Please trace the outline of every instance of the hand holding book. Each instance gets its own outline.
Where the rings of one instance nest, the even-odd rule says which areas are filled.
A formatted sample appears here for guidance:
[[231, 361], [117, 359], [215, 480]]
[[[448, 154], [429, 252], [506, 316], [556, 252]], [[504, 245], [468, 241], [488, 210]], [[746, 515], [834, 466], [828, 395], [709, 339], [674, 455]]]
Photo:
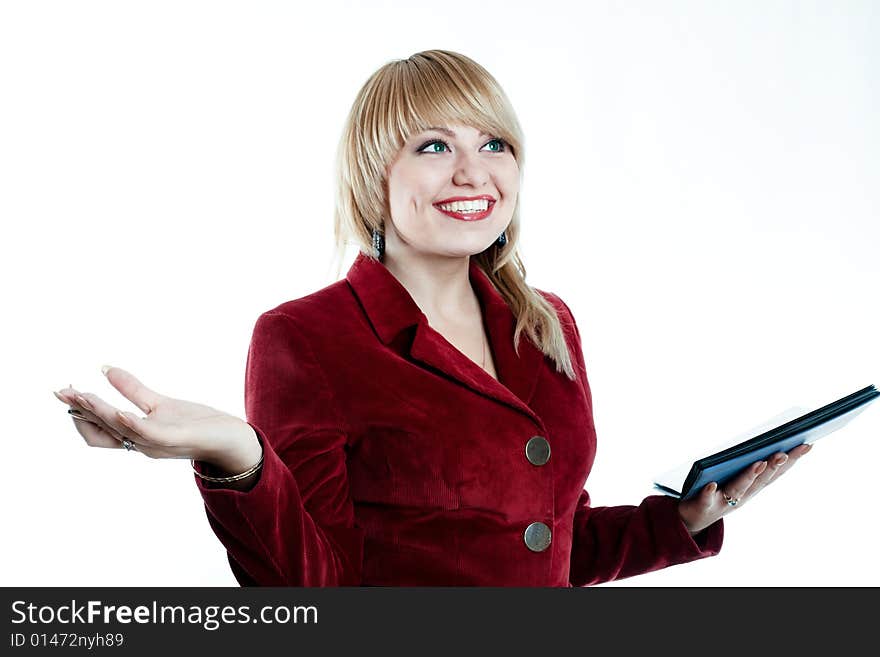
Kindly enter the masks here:
[[880, 396], [880, 391], [870, 385], [843, 398], [781, 424], [737, 444], [695, 461], [684, 468], [679, 467], [656, 478], [655, 486], [666, 494], [681, 498], [679, 510], [686, 525], [692, 534], [697, 533], [752, 496], [793, 466], [796, 461], [808, 451], [812, 442], [841, 428]]
[[691, 535], [698, 533], [734, 509], [739, 507], [787, 471], [804, 455], [811, 449], [811, 444], [802, 444], [787, 452], [779, 452], [768, 459], [754, 463], [728, 482], [720, 489], [715, 481], [705, 485], [700, 493], [679, 502], [679, 512], [684, 523]]

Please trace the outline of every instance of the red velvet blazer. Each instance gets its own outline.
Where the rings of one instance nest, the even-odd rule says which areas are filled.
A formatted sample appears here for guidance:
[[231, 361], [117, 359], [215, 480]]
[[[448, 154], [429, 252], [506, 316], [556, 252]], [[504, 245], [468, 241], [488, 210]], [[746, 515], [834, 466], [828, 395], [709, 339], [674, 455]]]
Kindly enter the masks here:
[[211, 527], [225, 547], [234, 574], [241, 585], [301, 586], [378, 585], [578, 586], [609, 581], [717, 554], [724, 534], [721, 520], [692, 539], [679, 517], [676, 500], [660, 495], [647, 497], [639, 506], [592, 507], [584, 485], [594, 460], [596, 445], [591, 396], [577, 327], [568, 306], [555, 295], [540, 291], [556, 308], [576, 363], [578, 380], [572, 381], [523, 336], [517, 357], [513, 347], [514, 315], [473, 259], [469, 276], [480, 303], [499, 380], [495, 379], [434, 331], [410, 295], [382, 263], [360, 253], [344, 280], [263, 313], [255, 323], [246, 366], [245, 399], [247, 419], [264, 447], [264, 463], [258, 481], [248, 492], [209, 486], [196, 477]]

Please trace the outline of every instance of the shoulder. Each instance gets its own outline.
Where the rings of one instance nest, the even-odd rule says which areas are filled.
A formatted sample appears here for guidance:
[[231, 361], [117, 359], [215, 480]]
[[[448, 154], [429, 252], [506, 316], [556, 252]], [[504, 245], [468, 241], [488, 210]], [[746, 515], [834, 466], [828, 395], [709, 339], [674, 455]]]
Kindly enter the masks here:
[[574, 316], [571, 310], [564, 300], [557, 294], [535, 288], [532, 288], [539, 294], [554, 308], [561, 328], [569, 345], [579, 345], [581, 340], [580, 332]]
[[570, 308], [558, 294], [536, 288], [532, 288], [541, 296], [554, 308], [559, 319], [562, 324], [575, 324], [574, 316]]
[[268, 371], [296, 373], [313, 381], [326, 380], [324, 374], [326, 355], [331, 351], [339, 351], [343, 345], [351, 344], [345, 337], [358, 332], [351, 329], [359, 319], [358, 305], [344, 279], [302, 297], [283, 302], [261, 313], [254, 323], [249, 348], [249, 371]]
[[328, 325], [337, 325], [347, 317], [351, 317], [357, 314], [357, 302], [346, 280], [342, 279], [305, 296], [283, 302], [264, 312], [257, 318], [257, 324], [278, 323], [293, 325], [303, 333], [326, 332]]
[[284, 353], [295, 359], [320, 361], [328, 349], [338, 351], [348, 348], [356, 348], [350, 337], [361, 335], [366, 321], [356, 298], [347, 282], [343, 279], [302, 297], [285, 301], [261, 313], [252, 326], [250, 347], [253, 352], [279, 358]]
[[543, 297], [547, 301], [559, 312], [564, 312], [569, 313], [568, 307], [557, 294], [537, 288], [531, 288], [537, 293]]

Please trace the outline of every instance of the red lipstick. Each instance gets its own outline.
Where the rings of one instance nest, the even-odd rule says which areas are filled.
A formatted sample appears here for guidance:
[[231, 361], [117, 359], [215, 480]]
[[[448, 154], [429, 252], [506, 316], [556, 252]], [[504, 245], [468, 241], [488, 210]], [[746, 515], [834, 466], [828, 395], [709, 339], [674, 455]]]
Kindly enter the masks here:
[[[457, 220], [466, 221], [476, 221], [484, 219], [490, 215], [493, 209], [496, 200], [491, 195], [479, 195], [481, 196], [461, 197], [463, 196], [451, 197], [434, 204], [435, 208], [442, 213]], [[456, 201], [467, 201], [469, 200], [484, 200], [488, 201], [488, 206], [485, 211], [464, 213], [445, 210], [438, 206]]]
[[495, 203], [495, 198], [490, 195], [480, 195], [478, 196], [460, 196], [450, 197], [437, 202], [436, 204], [445, 204], [457, 201], [461, 201], [486, 200], [491, 203]]

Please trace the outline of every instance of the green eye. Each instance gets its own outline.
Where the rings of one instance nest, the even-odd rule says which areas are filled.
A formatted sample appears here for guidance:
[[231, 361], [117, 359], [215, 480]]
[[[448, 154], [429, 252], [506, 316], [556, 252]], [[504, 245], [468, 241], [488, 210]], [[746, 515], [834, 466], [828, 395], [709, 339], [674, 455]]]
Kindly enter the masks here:
[[[449, 150], [448, 144], [442, 140], [436, 139], [425, 143], [417, 149], [419, 153], [442, 153]], [[489, 152], [498, 153], [506, 152], [507, 147], [506, 143], [503, 139], [493, 138], [485, 145], [496, 144], [496, 148], [491, 148]], [[436, 147], [437, 146], [442, 146], [443, 150], [438, 150], [434, 148], [430, 150], [425, 150], [429, 147]]]

